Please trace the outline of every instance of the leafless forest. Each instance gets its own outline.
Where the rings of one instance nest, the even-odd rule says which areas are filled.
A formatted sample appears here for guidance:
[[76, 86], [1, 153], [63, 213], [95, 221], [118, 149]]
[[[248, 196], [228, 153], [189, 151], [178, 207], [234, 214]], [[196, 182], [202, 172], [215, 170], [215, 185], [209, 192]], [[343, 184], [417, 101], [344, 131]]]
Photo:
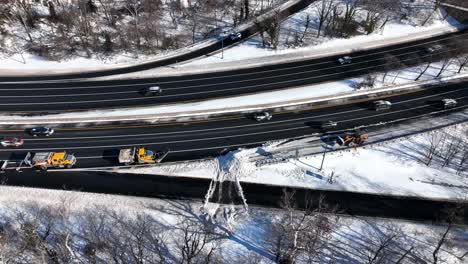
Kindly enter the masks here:
[[269, 209], [251, 208], [248, 215], [238, 216], [234, 222], [226, 222], [222, 215], [229, 212], [220, 210], [221, 214], [214, 217], [205, 213], [200, 204], [182, 201], [165, 201], [155, 200], [140, 211], [118, 210], [118, 203], [114, 209], [88, 205], [80, 210], [71, 210], [73, 200], [58, 196], [58, 202], [52, 206], [33, 202], [3, 206], [0, 216], [0, 260], [4, 263], [351, 263], [455, 263], [464, 263], [468, 253], [462, 237], [466, 230], [454, 224], [459, 212], [456, 208], [451, 210], [446, 219], [440, 219], [448, 224], [413, 230], [393, 221], [377, 222], [371, 219], [343, 217], [339, 209], [326, 204], [323, 199], [306, 201], [306, 210], [296, 210], [295, 193], [285, 192], [281, 209]]

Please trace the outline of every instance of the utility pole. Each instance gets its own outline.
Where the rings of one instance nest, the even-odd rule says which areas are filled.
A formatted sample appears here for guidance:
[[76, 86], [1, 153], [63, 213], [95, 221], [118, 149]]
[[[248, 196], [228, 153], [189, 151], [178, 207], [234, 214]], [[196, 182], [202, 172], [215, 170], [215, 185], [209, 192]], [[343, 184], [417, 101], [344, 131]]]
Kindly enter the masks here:
[[222, 54], [221, 59], [225, 58], [224, 57], [224, 35], [223, 33], [222, 42]]
[[323, 156], [320, 168], [319, 167], [319, 171], [321, 171], [323, 167], [324, 162], [326, 154], [326, 149], [323, 153]]

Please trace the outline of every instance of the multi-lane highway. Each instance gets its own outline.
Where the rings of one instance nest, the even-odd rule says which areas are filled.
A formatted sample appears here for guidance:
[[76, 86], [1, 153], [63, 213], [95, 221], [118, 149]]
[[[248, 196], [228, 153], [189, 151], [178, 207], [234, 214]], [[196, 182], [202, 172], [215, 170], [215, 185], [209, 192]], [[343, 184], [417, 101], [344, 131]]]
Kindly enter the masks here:
[[[454, 52], [465, 44], [468, 35], [465, 31], [435, 38], [370, 50], [353, 53], [353, 63], [345, 65], [338, 65], [336, 56], [318, 59], [290, 62], [245, 69], [180, 76], [130, 80], [89, 81], [23, 82], [0, 82], [0, 112], [32, 113], [69, 111], [102, 108], [117, 108], [180, 102], [229, 96], [281, 89], [358, 76], [383, 69], [386, 64], [385, 55], [393, 55], [401, 61], [401, 67], [417, 64], [424, 60], [437, 60], [440, 56], [440, 52]], [[143, 96], [139, 91], [150, 86], [159, 86], [163, 89], [162, 93], [156, 96]], [[431, 54], [424, 52], [425, 48], [435, 45], [440, 43], [444, 48], [437, 53]]]
[[17, 149], [5, 148], [0, 149], [0, 160], [13, 160], [21, 159], [28, 152], [34, 152], [50, 150], [67, 150], [74, 153], [78, 159], [76, 167], [80, 168], [118, 165], [117, 160], [118, 150], [122, 148], [141, 145], [156, 150], [170, 149], [171, 151], [166, 160], [170, 161], [199, 158], [219, 154], [223, 151], [243, 146], [253, 146], [268, 141], [324, 132], [319, 129], [321, 122], [332, 120], [339, 123], [335, 130], [339, 130], [405, 118], [414, 117], [441, 110], [437, 102], [444, 98], [452, 98], [458, 100], [458, 109], [465, 108], [468, 102], [468, 87], [466, 82], [448, 86], [434, 88], [412, 93], [393, 96], [386, 99], [393, 103], [391, 110], [381, 111], [370, 110], [368, 103], [355, 103], [297, 112], [276, 112], [270, 121], [257, 122], [241, 115], [185, 123], [118, 125], [88, 127], [64, 128], [56, 127], [56, 132], [53, 136], [45, 138], [33, 138], [24, 133], [22, 128], [15, 129], [9, 128], [0, 131], [1, 136], [22, 136], [25, 140], [24, 146]]

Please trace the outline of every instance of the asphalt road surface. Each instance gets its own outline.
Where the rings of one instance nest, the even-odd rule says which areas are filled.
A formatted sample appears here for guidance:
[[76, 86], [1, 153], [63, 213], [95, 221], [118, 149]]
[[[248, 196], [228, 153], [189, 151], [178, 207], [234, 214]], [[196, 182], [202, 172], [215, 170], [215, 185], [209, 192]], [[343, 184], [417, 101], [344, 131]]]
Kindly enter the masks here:
[[[337, 131], [350, 128], [405, 118], [414, 117], [441, 110], [438, 102], [444, 98], [452, 98], [458, 101], [458, 109], [465, 108], [468, 100], [468, 88], [466, 82], [385, 98], [393, 103], [391, 110], [376, 111], [369, 108], [369, 103], [355, 103], [298, 112], [287, 112], [273, 113], [273, 117], [270, 121], [257, 122], [246, 116], [232, 116], [206, 120], [183, 123], [175, 123], [106, 125], [91, 127], [55, 127], [56, 133], [50, 137], [33, 138], [25, 133], [23, 129], [7, 128], [0, 129], [0, 136], [22, 136], [25, 140], [24, 145], [16, 149], [8, 148], [0, 148], [0, 160], [21, 160], [27, 152], [34, 152], [60, 150], [68, 150], [77, 156], [76, 168], [84, 168], [110, 166], [118, 166], [117, 157], [120, 149], [135, 146], [145, 146], [150, 149], [157, 150], [171, 149], [165, 161], [175, 161], [214, 156], [239, 147], [256, 146], [268, 141], [290, 138], [318, 133]], [[320, 127], [322, 123], [330, 120], [338, 122], [338, 126], [328, 131], [322, 131]]]
[[[429, 60], [436, 61], [449, 52], [456, 52], [462, 45], [466, 45], [467, 33], [463, 32], [420, 41], [360, 52], [353, 53], [353, 63], [340, 66], [337, 62], [338, 57], [329, 57], [305, 61], [264, 66], [256, 68], [173, 77], [143, 79], [83, 82], [76, 81], [48, 82], [37, 81], [22, 83], [15, 82], [11, 83], [0, 82], [0, 112], [37, 114], [44, 113], [59, 113], [67, 111], [85, 110], [103, 108], [116, 108], [140, 106], [151, 106], [163, 104], [216, 98], [276, 90], [329, 81], [334, 81], [362, 75], [392, 67], [405, 67], [421, 63]], [[141, 90], [151, 86], [160, 86], [164, 92], [155, 96], [142, 96]], [[444, 47], [436, 53], [427, 53], [424, 49], [439, 44]], [[388, 64], [388, 54], [400, 59], [401, 65]]]

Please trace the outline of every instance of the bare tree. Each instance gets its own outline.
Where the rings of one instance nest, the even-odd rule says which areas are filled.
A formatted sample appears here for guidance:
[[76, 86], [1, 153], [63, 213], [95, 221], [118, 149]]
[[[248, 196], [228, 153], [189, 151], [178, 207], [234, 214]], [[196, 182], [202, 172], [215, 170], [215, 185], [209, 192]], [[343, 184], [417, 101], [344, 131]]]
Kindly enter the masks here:
[[[305, 36], [310, 25], [310, 16], [308, 13], [306, 16], [304, 30], [302, 33], [301, 37], [299, 39], [298, 37], [298, 42], [301, 43], [303, 43], [303, 40]], [[296, 45], [298, 44], [297, 42]]]
[[425, 164], [428, 166], [430, 165], [439, 147], [443, 140], [443, 137], [440, 132], [436, 131], [432, 131], [429, 140], [429, 146], [427, 149], [425, 156], [426, 160]]
[[131, 15], [133, 24], [133, 28], [131, 32], [134, 40], [135, 40], [136, 44], [136, 50], [139, 51], [141, 50], [141, 45], [140, 24], [140, 13], [142, 9], [142, 5], [140, 1], [136, 0], [126, 0], [126, 5], [125, 7], [129, 14]]
[[436, 78], [439, 78], [448, 68], [451, 65], [452, 61], [451, 55], [446, 54], [448, 55], [444, 56], [443, 60], [441, 61], [441, 65], [438, 74], [437, 73]]
[[295, 193], [284, 190], [281, 207], [284, 209], [278, 212], [278, 220], [272, 223], [268, 232], [270, 235], [267, 239], [266, 243], [271, 251], [275, 256], [278, 263], [296, 263], [298, 256], [303, 256], [309, 263], [316, 259], [326, 245], [330, 235], [333, 231], [333, 227], [338, 221], [338, 217], [333, 213], [338, 210], [327, 205], [322, 196], [316, 200], [306, 197], [304, 203], [305, 210], [297, 210]]
[[399, 58], [390, 54], [385, 54], [384, 57], [384, 74], [382, 78], [382, 83], [385, 83], [385, 80], [389, 72], [392, 71], [402, 68], [404, 65], [399, 59]]
[[325, 0], [321, 1], [321, 4], [316, 7], [316, 12], [318, 16], [318, 28], [317, 37], [320, 37], [321, 32], [324, 25], [329, 19], [333, 9], [335, 5], [333, 0]]
[[181, 263], [189, 264], [198, 263], [210, 263], [210, 261], [216, 248], [216, 247], [210, 244], [211, 240], [210, 231], [203, 229], [201, 225], [193, 223], [186, 223], [188, 222], [182, 224], [181, 230], [182, 232], [181, 242], [176, 242], [180, 251]]
[[451, 137], [448, 141], [449, 141], [445, 146], [441, 155], [443, 162], [442, 166], [445, 167], [445, 166], [449, 166], [450, 164], [459, 152], [460, 151], [459, 147], [463, 144], [461, 138], [455, 138]]
[[429, 61], [425, 63], [425, 66], [421, 66], [417, 68], [421, 71], [420, 72], [419, 74], [415, 79], [415, 81], [421, 80], [420, 79], [427, 71], [431, 65], [432, 63], [432, 61]]
[[254, 22], [259, 32], [262, 39], [262, 44], [264, 47], [268, 46], [274, 49], [276, 49], [278, 45], [280, 28], [280, 23], [279, 12], [275, 10], [275, 15], [260, 21], [256, 19], [255, 22]]
[[461, 151], [462, 153], [459, 164], [458, 165], [457, 170], [457, 174], [460, 174], [463, 170], [464, 172], [465, 164], [467, 163], [468, 159], [468, 146], [465, 141], [464, 146], [462, 151]]
[[439, 263], [440, 257], [439, 255], [440, 251], [445, 244], [449, 236], [450, 232], [456, 223], [460, 221], [463, 217], [464, 212], [466, 209], [466, 201], [461, 201], [453, 207], [445, 208], [444, 212], [444, 216], [441, 221], [446, 223], [445, 227], [442, 233], [439, 238], [435, 243], [434, 249], [432, 252], [432, 263], [435, 264]]

